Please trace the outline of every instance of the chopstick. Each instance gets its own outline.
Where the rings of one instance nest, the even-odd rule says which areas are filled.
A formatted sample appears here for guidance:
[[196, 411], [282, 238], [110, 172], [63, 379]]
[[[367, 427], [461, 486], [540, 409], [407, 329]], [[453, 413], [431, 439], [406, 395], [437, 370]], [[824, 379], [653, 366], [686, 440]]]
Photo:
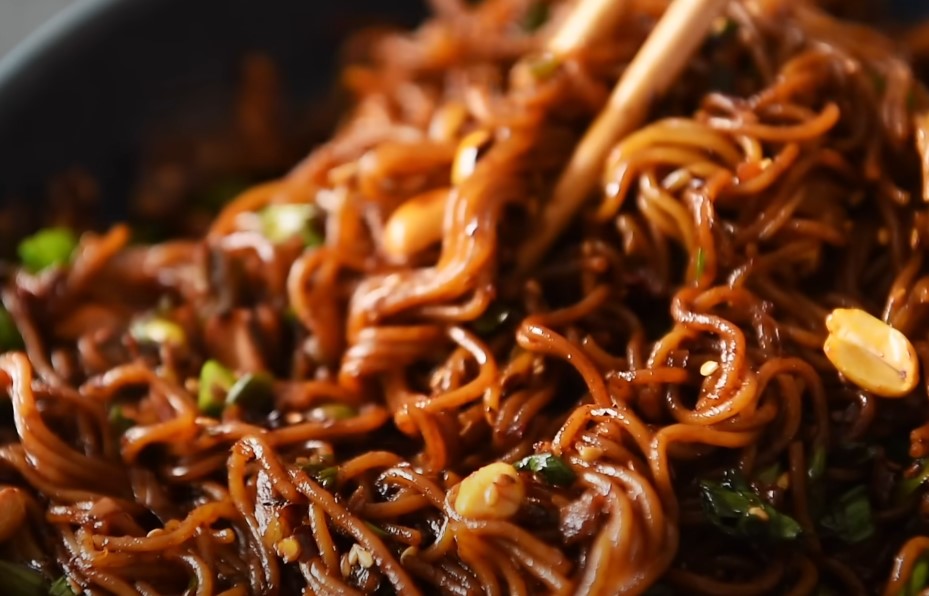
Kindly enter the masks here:
[[623, 17], [631, 2], [630, 0], [582, 0], [570, 13], [565, 21], [546, 45], [548, 51], [560, 57], [567, 56], [593, 41], [603, 32], [611, 28]]
[[[655, 97], [665, 92], [678, 76], [706, 36], [715, 20], [722, 14], [730, 0], [675, 0], [667, 9], [616, 85], [606, 105], [580, 142], [556, 185], [551, 199], [544, 207], [537, 230], [521, 248], [518, 258], [518, 270], [525, 274], [542, 258], [580, 208], [595, 186], [605, 158], [611, 147], [622, 137], [632, 131], [644, 121]], [[609, 0], [584, 0], [575, 11], [588, 10], [596, 16]], [[589, 23], [591, 30], [598, 25]]]

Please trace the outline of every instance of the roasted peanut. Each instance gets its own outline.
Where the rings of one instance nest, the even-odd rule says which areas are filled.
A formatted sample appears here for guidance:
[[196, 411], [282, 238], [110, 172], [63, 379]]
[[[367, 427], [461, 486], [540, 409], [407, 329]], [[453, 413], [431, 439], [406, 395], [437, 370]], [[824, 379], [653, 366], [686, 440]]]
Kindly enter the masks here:
[[842, 375], [860, 387], [882, 397], [901, 397], [911, 392], [916, 386], [919, 376], [917, 355], [911, 342], [898, 330], [862, 310], [840, 308], [835, 310], [826, 318], [826, 326], [829, 333], [823, 348], [827, 357]]

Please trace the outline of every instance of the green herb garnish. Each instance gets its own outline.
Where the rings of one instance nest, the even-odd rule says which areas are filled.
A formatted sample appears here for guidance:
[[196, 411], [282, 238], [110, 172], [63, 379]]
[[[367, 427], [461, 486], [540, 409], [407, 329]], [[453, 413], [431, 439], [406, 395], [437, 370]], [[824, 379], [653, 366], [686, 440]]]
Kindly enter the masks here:
[[312, 409], [309, 414], [309, 418], [313, 420], [324, 421], [337, 421], [350, 419], [357, 416], [357, 410], [354, 408], [345, 404], [338, 404], [334, 403], [317, 407]]
[[557, 486], [570, 486], [574, 481], [576, 476], [572, 469], [562, 460], [553, 454], [547, 453], [542, 453], [529, 456], [522, 459], [515, 464], [516, 469], [522, 471], [529, 471], [542, 477], [547, 483]]
[[911, 476], [903, 478], [896, 486], [894, 490], [894, 500], [897, 504], [901, 504], [914, 496], [917, 492], [929, 479], [929, 459], [923, 458], [915, 461], [913, 465], [917, 467], [916, 473]]
[[824, 477], [826, 466], [826, 449], [822, 446], [815, 446], [812, 457], [811, 457], [807, 473], [808, 473], [808, 478], [812, 481], [818, 481]]
[[217, 361], [212, 359], [205, 362], [200, 372], [198, 398], [198, 408], [207, 415], [217, 417], [222, 413], [228, 392], [236, 381], [234, 374]]
[[899, 596], [917, 596], [927, 587], [929, 587], [929, 559], [922, 555], [914, 565], [906, 585]]
[[114, 405], [109, 408], [108, 418], [111, 428], [120, 436], [126, 432], [127, 430], [135, 425], [135, 421], [124, 414], [123, 407], [119, 405]]
[[529, 59], [528, 66], [530, 72], [536, 80], [541, 82], [547, 80], [553, 76], [561, 66], [561, 60], [554, 54], [547, 53]]
[[536, 31], [544, 25], [548, 21], [550, 12], [548, 3], [544, 1], [537, 1], [529, 7], [523, 20], [522, 27], [526, 32], [532, 33]]
[[251, 412], [267, 412], [273, 408], [272, 378], [264, 373], [250, 373], [242, 376], [230, 387], [225, 401], [227, 405], [235, 404]]
[[68, 264], [78, 243], [78, 237], [68, 228], [47, 228], [21, 241], [18, 247], [18, 255], [24, 267], [32, 273], [38, 273], [46, 269]]
[[15, 350], [23, 348], [23, 341], [18, 329], [10, 313], [5, 309], [0, 306], [0, 352]]
[[698, 281], [703, 276], [705, 269], [705, 250], [701, 247], [697, 249], [694, 257], [695, 261], [694, 269], [695, 273], [695, 277]]
[[322, 459], [318, 461], [310, 461], [300, 464], [300, 468], [307, 474], [312, 477], [324, 488], [330, 491], [336, 487], [338, 476], [338, 467], [331, 465], [328, 459]]
[[802, 530], [798, 522], [791, 517], [780, 512], [753, 492], [743, 478], [737, 473], [729, 471], [720, 483], [707, 480], [700, 481], [700, 494], [703, 507], [710, 521], [724, 532], [730, 535], [746, 538], [764, 538], [780, 541], [793, 540], [801, 534]]
[[183, 346], [186, 342], [186, 335], [182, 327], [176, 323], [167, 319], [159, 317], [152, 317], [139, 320], [133, 323], [129, 330], [131, 336], [137, 341], [141, 343], [166, 344], [177, 346]]
[[842, 495], [834, 505], [829, 513], [820, 520], [820, 525], [834, 534], [843, 541], [852, 544], [860, 542], [872, 536], [874, 532], [871, 504], [867, 490], [864, 486], [857, 486]]
[[475, 332], [483, 336], [488, 336], [493, 334], [508, 322], [515, 318], [516, 314], [515, 310], [502, 303], [497, 302], [493, 302], [482, 315], [482, 316], [475, 320], [472, 325]]
[[64, 576], [62, 576], [51, 585], [48, 592], [48, 596], [76, 596], [75, 592], [72, 589], [68, 579]]
[[755, 479], [767, 486], [775, 485], [782, 472], [779, 462], [775, 462], [760, 470], [755, 475]]
[[0, 561], [0, 578], [5, 589], [4, 593], [13, 596], [45, 596], [49, 594], [47, 581], [43, 575], [37, 571], [26, 566], [5, 561]]
[[377, 535], [383, 539], [390, 538], [390, 535], [382, 528], [370, 522], [364, 521], [365, 525]]
[[263, 235], [275, 244], [285, 242], [296, 236], [300, 236], [307, 247], [315, 247], [323, 244], [323, 238], [312, 226], [312, 222], [318, 212], [313, 204], [275, 204], [264, 208], [258, 213], [261, 221]]

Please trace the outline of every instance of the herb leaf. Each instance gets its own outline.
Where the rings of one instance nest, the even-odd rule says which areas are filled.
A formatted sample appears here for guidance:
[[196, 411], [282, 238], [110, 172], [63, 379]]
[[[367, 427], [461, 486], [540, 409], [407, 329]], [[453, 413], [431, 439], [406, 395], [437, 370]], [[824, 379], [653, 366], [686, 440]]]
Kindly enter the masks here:
[[301, 237], [308, 248], [323, 245], [323, 238], [313, 229], [311, 224], [317, 213], [316, 207], [311, 204], [275, 204], [264, 208], [259, 213], [263, 233], [272, 243], [282, 243], [296, 236]]
[[48, 593], [49, 596], [76, 596], [66, 576], [62, 576], [54, 582], [50, 587]]
[[269, 375], [262, 373], [250, 373], [242, 376], [230, 387], [225, 401], [227, 405], [234, 404], [253, 412], [267, 412], [273, 408], [272, 380]]
[[23, 347], [23, 341], [18, 329], [9, 312], [0, 306], [0, 352], [19, 349]]
[[694, 257], [695, 263], [694, 267], [695, 275], [695, 279], [699, 280], [703, 276], [705, 269], [706, 263], [705, 250], [701, 247], [697, 249]]
[[547, 2], [539, 0], [530, 6], [523, 20], [522, 25], [523, 29], [527, 32], [532, 33], [536, 31], [544, 25], [549, 20], [549, 6]]
[[817, 445], [814, 449], [809, 465], [808, 472], [808, 478], [812, 481], [818, 481], [824, 477], [826, 466], [826, 449], [821, 445]]
[[198, 405], [200, 410], [210, 416], [218, 417], [222, 412], [226, 399], [226, 395], [236, 380], [232, 372], [217, 361], [212, 359], [205, 362], [200, 372], [198, 398]]
[[32, 273], [38, 273], [46, 269], [66, 264], [70, 262], [73, 253], [78, 243], [77, 236], [68, 228], [46, 228], [21, 241], [17, 250], [20, 259], [26, 269]]
[[538, 474], [549, 484], [559, 486], [570, 486], [574, 481], [576, 476], [572, 469], [562, 460], [553, 454], [547, 453], [542, 453], [529, 456], [522, 459], [515, 464], [516, 469], [522, 471], [529, 471]]
[[167, 319], [159, 317], [153, 317], [137, 320], [129, 327], [130, 334], [135, 340], [143, 343], [166, 344], [181, 346], [186, 343], [186, 335], [183, 329], [176, 323]]
[[493, 302], [482, 315], [473, 322], [472, 326], [475, 332], [482, 336], [488, 336], [493, 334], [506, 324], [516, 317], [516, 310], [500, 302]]
[[916, 596], [929, 585], [929, 558], [923, 555], [915, 564], [912, 570], [908, 581], [904, 589], [900, 596]]
[[41, 573], [23, 564], [18, 564], [6, 561], [0, 561], [0, 576], [6, 589], [6, 593], [12, 596], [47, 596], [47, 581]]
[[330, 491], [336, 487], [338, 479], [338, 467], [331, 465], [326, 459], [318, 461], [308, 461], [300, 464], [300, 469], [315, 480], [325, 489]]
[[347, 420], [355, 417], [358, 413], [356, 409], [346, 404], [334, 403], [314, 407], [309, 413], [307, 417], [311, 420], [323, 422]]
[[729, 472], [720, 483], [707, 480], [700, 481], [701, 500], [705, 511], [710, 521], [724, 532], [730, 535], [747, 538], [765, 538], [775, 540], [793, 540], [801, 534], [802, 528], [796, 520], [789, 516], [780, 512], [753, 492], [743, 478], [735, 473]]
[[845, 542], [853, 544], [863, 541], [873, 535], [874, 529], [871, 506], [869, 496], [865, 487], [860, 485], [843, 494], [834, 505], [831, 512], [820, 520], [820, 524]]
[[126, 432], [127, 430], [135, 425], [135, 421], [125, 415], [122, 406], [117, 404], [110, 407], [108, 414], [108, 420], [112, 429], [120, 436]]
[[897, 504], [901, 504], [911, 498], [918, 490], [922, 486], [929, 480], [929, 459], [924, 458], [916, 460], [914, 464], [918, 468], [916, 473], [910, 477], [904, 477], [896, 486], [894, 490], [894, 500]]

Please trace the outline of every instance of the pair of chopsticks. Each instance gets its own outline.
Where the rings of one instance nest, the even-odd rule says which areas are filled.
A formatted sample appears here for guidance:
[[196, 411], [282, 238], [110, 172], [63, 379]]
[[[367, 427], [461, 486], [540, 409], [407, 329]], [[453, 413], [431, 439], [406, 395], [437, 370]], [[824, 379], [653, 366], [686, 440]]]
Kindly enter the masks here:
[[[605, 107], [584, 135], [554, 189], [552, 197], [543, 209], [537, 230], [520, 250], [518, 266], [521, 272], [526, 273], [541, 259], [576, 214], [595, 186], [604, 161], [612, 146], [643, 123], [655, 98], [667, 91], [702, 42], [717, 18], [723, 13], [730, 0], [673, 0], [616, 85]], [[567, 55], [615, 24], [624, 14], [630, 0], [581, 0], [548, 44], [549, 51], [556, 55]]]

